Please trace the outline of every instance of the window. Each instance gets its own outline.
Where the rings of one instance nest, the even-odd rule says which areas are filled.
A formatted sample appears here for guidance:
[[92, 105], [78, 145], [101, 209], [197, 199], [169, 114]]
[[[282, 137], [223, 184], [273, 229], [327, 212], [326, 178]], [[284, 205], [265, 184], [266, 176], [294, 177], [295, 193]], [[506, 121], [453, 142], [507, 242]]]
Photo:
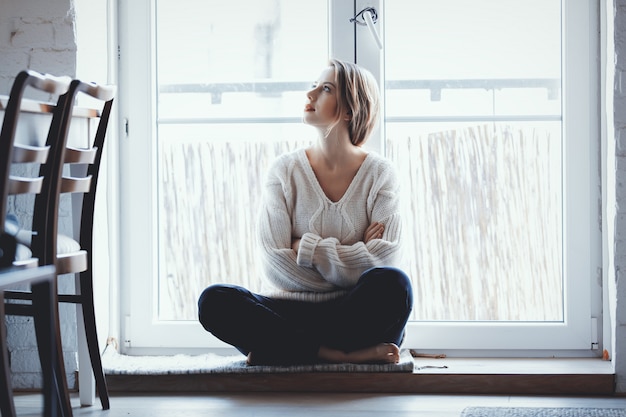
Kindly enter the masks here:
[[587, 355], [591, 348], [592, 298], [588, 289], [598, 261], [599, 232], [594, 226], [597, 177], [591, 144], [596, 123], [590, 94], [594, 72], [589, 69], [595, 45], [589, 7], [582, 1], [445, 0], [441, 2], [388, 0], [374, 2], [378, 18], [375, 27], [385, 46], [381, 54], [367, 26], [348, 22], [357, 12], [372, 5], [333, 0], [299, 2], [275, 0], [257, 1], [144, 0], [120, 6], [122, 28], [132, 24], [132, 37], [121, 39], [121, 85], [132, 93], [120, 108], [128, 123], [128, 139], [122, 146], [129, 180], [123, 186], [125, 245], [123, 249], [123, 282], [129, 282], [124, 338], [130, 340], [128, 348], [220, 346], [196, 322], [196, 300], [203, 288], [214, 282], [232, 282], [257, 290], [259, 281], [251, 236], [263, 173], [275, 155], [315, 140], [314, 132], [300, 122], [304, 93], [330, 55], [359, 62], [378, 76], [384, 93], [385, 113], [380, 130], [367, 146], [395, 161], [405, 188], [407, 244], [406, 268], [414, 280], [417, 300], [406, 343], [422, 349], [539, 350], [575, 350]]

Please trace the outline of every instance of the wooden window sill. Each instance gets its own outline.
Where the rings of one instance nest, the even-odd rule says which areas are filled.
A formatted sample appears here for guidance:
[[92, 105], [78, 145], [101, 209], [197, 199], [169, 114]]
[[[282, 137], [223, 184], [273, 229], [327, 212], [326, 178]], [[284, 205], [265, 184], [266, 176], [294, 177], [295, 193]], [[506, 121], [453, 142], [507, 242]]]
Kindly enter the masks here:
[[110, 392], [203, 392], [208, 393], [231, 392], [347, 392], [437, 394], [495, 394], [518, 395], [614, 395], [615, 377], [612, 362], [591, 358], [446, 358], [442, 359], [416, 358], [414, 372], [390, 373], [293, 373], [231, 374], [112, 375], [106, 375]]

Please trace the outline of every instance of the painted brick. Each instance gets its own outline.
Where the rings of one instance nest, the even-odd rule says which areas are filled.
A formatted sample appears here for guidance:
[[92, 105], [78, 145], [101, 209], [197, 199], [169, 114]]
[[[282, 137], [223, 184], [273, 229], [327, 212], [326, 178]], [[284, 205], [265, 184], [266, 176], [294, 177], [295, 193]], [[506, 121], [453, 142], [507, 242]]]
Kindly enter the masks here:
[[[614, 362], [615, 364], [616, 392], [626, 392], [626, 361], [615, 358]], [[622, 325], [620, 326], [616, 326], [615, 338], [616, 338], [615, 342], [616, 346], [626, 346], [626, 326]], [[617, 350], [620, 352], [620, 349]]]
[[619, 176], [626, 177], [626, 157], [616, 157], [615, 160], [616, 175], [619, 177]]
[[72, 19], [68, 17], [64, 19], [60, 19], [53, 22], [54, 44], [57, 49], [61, 49], [76, 50], [76, 43], [74, 25]]
[[11, 327], [11, 331], [7, 335], [7, 342], [9, 346], [18, 346], [22, 348], [37, 348], [37, 343], [34, 329], [34, 325], [30, 317], [28, 323], [14, 323]]
[[[626, 325], [626, 305], [623, 304], [626, 303], [626, 282], [623, 280], [626, 280], [626, 271], [616, 270], [617, 292], [617, 298], [616, 307], [617, 305], [616, 323], [618, 326], [622, 326]], [[621, 249], [624, 249], [625, 244], [621, 244]], [[626, 334], [623, 336], [626, 337]]]
[[[616, 182], [616, 193], [615, 197], [616, 199], [615, 206], [618, 213], [624, 213], [626, 206], [626, 179], [622, 178], [620, 179], [618, 178]], [[618, 232], [618, 230], [615, 231]], [[616, 235], [619, 236], [621, 235]]]
[[[614, 260], [616, 264], [622, 265], [626, 265], [626, 241], [622, 239], [623, 240], [617, 240], [614, 242], [615, 252], [615, 258]], [[626, 282], [624, 281], [626, 278], [626, 269], [617, 269], [615, 273], [616, 278], [617, 286], [616, 290], [618, 295], [622, 294], [626, 297]], [[619, 312], [620, 308], [618, 308], [617, 316], [624, 315], [622, 316], [626, 317], [626, 306], [623, 301], [621, 305], [621, 310], [625, 310], [623, 312]], [[623, 323], [626, 324], [626, 319]]]
[[616, 128], [615, 133], [615, 140], [616, 150], [617, 156], [622, 157], [626, 157], [626, 127], [622, 128]]
[[12, 19], [8, 19], [3, 16], [0, 16], [0, 49], [6, 48], [10, 46], [10, 42], [13, 24], [12, 26]]
[[54, 28], [52, 22], [39, 19], [21, 19], [12, 33], [11, 40], [11, 45], [16, 48], [44, 48], [52, 46], [54, 41]]
[[[624, 233], [626, 230], [626, 213], [622, 212], [616, 213], [615, 218], [615, 228], [614, 232], [615, 245], [619, 241], [626, 240], [626, 233]], [[626, 258], [626, 253], [616, 252], [615, 256], [625, 256]]]
[[62, 316], [61, 326], [61, 330], [62, 346], [65, 351], [71, 349], [73, 350], [77, 349], [77, 329], [75, 320], [67, 323]]
[[58, 50], [49, 48], [51, 49], [32, 50], [30, 64], [29, 68], [44, 73], [48, 73], [56, 75], [70, 75], [75, 74], [76, 70], [76, 61], [75, 63], [76, 50]]
[[[0, 94], [8, 95], [9, 91], [10, 91], [13, 80], [13, 79], [14, 78], [5, 76], [1, 74], [0, 75]], [[0, 54], [1, 56], [2, 52], [0, 49]]]
[[[11, 329], [7, 333], [7, 342], [10, 347], [28, 348], [37, 349], [37, 344], [36, 335], [32, 317], [23, 317], [28, 321], [16, 322], [12, 322], [7, 317], [7, 322]], [[75, 350], [77, 347], [77, 336], [75, 314], [70, 317], [66, 315], [61, 315], [61, 332], [62, 346], [64, 350]], [[68, 307], [76, 307], [73, 305], [68, 305]]]
[[21, 350], [12, 351], [10, 355], [11, 361], [11, 372], [37, 373], [41, 372], [41, 368], [39, 358], [38, 349], [19, 349]]
[[1, 3], [4, 16], [19, 17], [63, 17], [73, 13], [72, 0], [18, 0], [20, 1], [11, 0], [9, 1], [4, 1]]
[[0, 71], [3, 76], [9, 77], [8, 80], [7, 87], [0, 90], [6, 94], [8, 94], [14, 78], [16, 74], [23, 70], [28, 68], [30, 60], [30, 56], [29, 52], [24, 50], [0, 49]]
[[[13, 373], [11, 376], [12, 380], [12, 384], [14, 388], [18, 388], [28, 390], [42, 389], [42, 377], [41, 373]], [[66, 374], [67, 381], [69, 390], [73, 390], [77, 389], [76, 378], [75, 372], [71, 372]]]
[[616, 98], [614, 104], [615, 113], [614, 118], [615, 128], [620, 129], [626, 127], [626, 100], [625, 96], [620, 98]]
[[[37, 349], [21, 349], [10, 352], [10, 357], [11, 371], [15, 373], [23, 372], [27, 373], [31, 372], [40, 373], [41, 369], [40, 363], [39, 354]], [[77, 354], [73, 351], [64, 351], [63, 355], [65, 368], [72, 371], [76, 369], [77, 365]]]
[[616, 69], [621, 70], [626, 69], [626, 55], [619, 53], [620, 50], [626, 49], [626, 32], [623, 28], [624, 24], [619, 25], [616, 21], [615, 34], [614, 39], [616, 51], [619, 51], [615, 55], [615, 63]]
[[25, 390], [38, 389], [42, 389], [42, 377], [41, 373], [17, 373], [13, 372], [11, 375], [12, 385], [14, 388], [27, 389]]

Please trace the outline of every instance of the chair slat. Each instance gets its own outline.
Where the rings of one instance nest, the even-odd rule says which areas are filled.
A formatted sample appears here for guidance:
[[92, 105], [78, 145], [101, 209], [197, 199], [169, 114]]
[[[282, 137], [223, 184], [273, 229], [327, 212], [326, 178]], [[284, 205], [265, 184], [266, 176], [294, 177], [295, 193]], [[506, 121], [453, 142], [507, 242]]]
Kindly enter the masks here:
[[68, 177], [63, 177], [61, 181], [61, 193], [84, 193], [88, 192], [91, 186], [91, 176], [82, 178]]
[[70, 164], [90, 164], [94, 162], [97, 154], [97, 148], [82, 149], [67, 147], [65, 151], [65, 155], [64, 162]]
[[43, 181], [43, 177], [32, 178], [28, 177], [22, 177], [10, 176], [8, 186], [8, 195], [34, 194], [38, 194], [41, 192]]
[[50, 148], [50, 146], [39, 146], [41, 147], [18, 144], [15, 144], [13, 149], [12, 162], [15, 163], [45, 163], [47, 160]]

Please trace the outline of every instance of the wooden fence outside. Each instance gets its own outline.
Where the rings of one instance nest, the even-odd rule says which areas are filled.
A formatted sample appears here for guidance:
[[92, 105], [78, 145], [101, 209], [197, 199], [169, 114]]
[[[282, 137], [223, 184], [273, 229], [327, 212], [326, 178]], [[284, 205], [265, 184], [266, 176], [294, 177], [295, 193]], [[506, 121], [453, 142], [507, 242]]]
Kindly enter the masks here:
[[[402, 138], [390, 138], [387, 142], [387, 155], [397, 166], [403, 189], [405, 258], [403, 266], [412, 278], [415, 298], [413, 320], [456, 320], [559, 321], [563, 319], [562, 273], [562, 231], [561, 140], [541, 131], [508, 127], [479, 126], [470, 128]], [[260, 281], [254, 235], [254, 221], [259, 205], [263, 178], [270, 163], [280, 153], [306, 145], [309, 141], [161, 141], [160, 150], [159, 272], [160, 320], [197, 320], [197, 295], [211, 283], [229, 282], [258, 291]]]

